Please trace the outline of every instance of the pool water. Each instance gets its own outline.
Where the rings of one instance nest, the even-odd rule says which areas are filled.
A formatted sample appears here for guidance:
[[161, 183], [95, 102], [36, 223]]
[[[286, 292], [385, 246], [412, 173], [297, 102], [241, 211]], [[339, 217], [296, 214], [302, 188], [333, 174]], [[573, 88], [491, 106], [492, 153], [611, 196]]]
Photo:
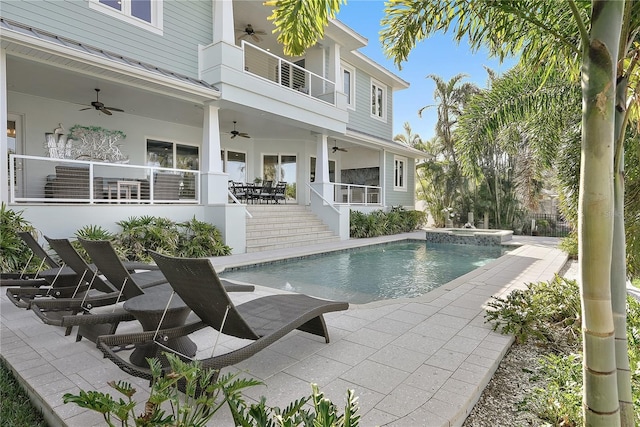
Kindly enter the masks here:
[[503, 255], [508, 250], [499, 246], [487, 246], [440, 244], [434, 244], [416, 240], [370, 246], [363, 248], [240, 269], [229, 270], [222, 273], [221, 277], [279, 289], [297, 292], [328, 299], [345, 301], [358, 304], [379, 300], [419, 296], [477, 268]]

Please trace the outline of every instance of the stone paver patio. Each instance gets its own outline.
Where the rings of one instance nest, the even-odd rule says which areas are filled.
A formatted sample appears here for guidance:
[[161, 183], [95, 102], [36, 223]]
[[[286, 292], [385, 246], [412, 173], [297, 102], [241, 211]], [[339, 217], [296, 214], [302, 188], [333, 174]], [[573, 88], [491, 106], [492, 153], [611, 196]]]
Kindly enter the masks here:
[[[282, 406], [310, 392], [310, 383], [317, 383], [325, 394], [341, 407], [348, 388], [354, 389], [359, 398], [362, 426], [460, 426], [493, 374], [512, 342], [512, 337], [493, 332], [484, 321], [484, 310], [491, 297], [503, 295], [530, 282], [550, 280], [566, 263], [566, 254], [556, 248], [557, 239], [516, 237], [513, 242], [522, 245], [505, 256], [417, 298], [382, 301], [361, 305], [352, 305], [348, 311], [325, 315], [332, 342], [326, 345], [321, 338], [300, 332], [294, 332], [247, 360], [228, 369], [261, 379], [266, 385], [248, 389], [245, 394], [249, 400], [267, 396], [267, 404]], [[45, 415], [51, 426], [83, 426], [104, 425], [100, 414], [62, 403], [62, 395], [67, 392], [77, 393], [79, 389], [112, 391], [106, 383], [111, 380], [126, 380], [138, 386], [137, 401], [143, 401], [148, 395], [148, 382], [128, 375], [102, 356], [92, 343], [85, 340], [76, 343], [74, 335], [64, 337], [64, 329], [43, 325], [32, 312], [14, 307], [2, 292], [0, 300], [1, 330], [0, 354], [11, 367]], [[371, 239], [362, 239], [310, 247], [215, 258], [215, 267], [233, 266], [399, 239], [413, 238], [424, 239], [424, 233], [411, 233], [405, 235]], [[212, 332], [200, 331], [193, 338], [198, 344], [199, 355], [211, 355]], [[274, 292], [271, 288], [258, 287], [255, 293], [232, 294], [237, 303]], [[222, 410], [214, 419], [214, 425], [233, 426], [230, 415]], [[220, 339], [216, 352], [228, 351], [236, 345], [234, 338]], [[120, 326], [119, 331], [139, 330], [134, 321]]]

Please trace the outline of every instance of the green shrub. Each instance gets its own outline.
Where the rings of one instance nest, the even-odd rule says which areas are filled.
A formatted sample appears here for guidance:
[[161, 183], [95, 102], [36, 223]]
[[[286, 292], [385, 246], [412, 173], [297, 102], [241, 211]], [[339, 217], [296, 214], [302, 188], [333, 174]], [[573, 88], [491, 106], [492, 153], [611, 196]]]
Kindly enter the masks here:
[[177, 224], [173, 221], [166, 218], [150, 216], [142, 216], [138, 217], [131, 217], [127, 220], [116, 222], [122, 229], [120, 233], [116, 235], [116, 240], [123, 249], [123, 253], [126, 259], [132, 261], [151, 262], [151, 258], [148, 254], [147, 250], [152, 250], [164, 253], [170, 255], [175, 255], [178, 249], [179, 235]]
[[553, 332], [562, 333], [562, 341], [574, 346], [579, 345], [581, 321], [580, 317], [581, 308], [579, 288], [576, 281], [556, 276], [551, 282], [529, 283], [525, 290], [515, 290], [504, 298], [495, 298], [487, 304], [490, 308], [485, 315], [485, 319], [492, 324], [494, 330], [499, 330], [506, 334], [514, 334], [517, 342], [521, 343], [533, 338], [548, 342], [554, 342]]
[[183, 257], [194, 257], [192, 258], [229, 255], [231, 252], [231, 248], [223, 243], [220, 231], [213, 225], [205, 222], [199, 221], [195, 217], [191, 220], [178, 224], [180, 231], [177, 255]]
[[[35, 230], [28, 221], [23, 218], [21, 211], [17, 212], [7, 208], [6, 203], [1, 203], [0, 208], [0, 272], [7, 272], [22, 271], [32, 254], [32, 253], [17, 233], [21, 231], [27, 231], [35, 233]], [[25, 271], [31, 272], [36, 270], [41, 260], [33, 259]]]
[[357, 211], [351, 211], [350, 218], [350, 236], [354, 238], [375, 237], [385, 235], [389, 235], [413, 231], [424, 223], [427, 215], [421, 211], [405, 210], [402, 206], [394, 207], [388, 212], [381, 210], [377, 210], [367, 214]]
[[540, 361], [541, 366], [540, 375], [548, 380], [543, 388], [536, 388], [531, 392], [529, 409], [539, 417], [555, 426], [577, 426], [582, 425], [582, 354], [574, 354], [562, 355], [550, 354], [543, 357]]
[[[552, 425], [561, 426], [575, 426], [582, 425], [582, 342], [580, 315], [581, 311], [579, 289], [576, 282], [556, 276], [552, 281], [526, 285], [526, 289], [513, 291], [504, 298], [495, 298], [487, 304], [490, 308], [485, 315], [487, 321], [493, 323], [493, 329], [516, 335], [516, 343], [521, 343], [533, 338], [552, 345], [551, 352], [540, 360], [540, 374], [545, 380], [544, 387], [536, 388], [526, 400], [526, 408]], [[627, 300], [627, 336], [635, 419], [635, 425], [640, 426], [640, 302], [628, 295]]]
[[193, 219], [179, 223], [173, 221], [166, 218], [149, 216], [132, 217], [125, 221], [120, 221], [116, 224], [122, 227], [122, 231], [115, 238], [118, 246], [122, 248], [123, 256], [130, 261], [152, 262], [147, 250], [153, 250], [172, 256], [191, 257], [205, 257], [227, 255], [231, 253], [231, 248], [223, 244], [221, 234], [217, 228], [211, 224]]
[[567, 237], [563, 238], [560, 244], [560, 249], [567, 253], [571, 259], [577, 259], [578, 255], [578, 238], [577, 231], [571, 231]]
[[[112, 242], [114, 248], [121, 258], [126, 258], [124, 251], [118, 243], [114, 234], [106, 230], [100, 226], [92, 225], [87, 225], [75, 232], [76, 238], [81, 238], [87, 240], [106, 240]], [[77, 240], [72, 242], [72, 245], [79, 254], [88, 263], [92, 262], [82, 245]]]

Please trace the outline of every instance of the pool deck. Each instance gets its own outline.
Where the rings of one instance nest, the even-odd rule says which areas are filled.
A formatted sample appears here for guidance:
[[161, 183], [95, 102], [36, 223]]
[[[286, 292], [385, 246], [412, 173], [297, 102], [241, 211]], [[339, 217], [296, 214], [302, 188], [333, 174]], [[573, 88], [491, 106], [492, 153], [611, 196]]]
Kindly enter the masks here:
[[[260, 379], [266, 385], [247, 389], [245, 395], [251, 401], [265, 395], [270, 406], [281, 406], [310, 393], [310, 383], [317, 383], [322, 391], [341, 408], [348, 388], [354, 389], [359, 399], [362, 426], [439, 426], [461, 426], [512, 343], [512, 337], [493, 332], [484, 319], [485, 304], [494, 296], [502, 296], [531, 282], [550, 280], [565, 264], [568, 256], [557, 248], [558, 239], [515, 236], [510, 243], [522, 245], [504, 256], [418, 298], [382, 301], [352, 306], [346, 311], [326, 315], [331, 341], [328, 345], [318, 337], [296, 331], [241, 363], [227, 369]], [[43, 325], [31, 311], [16, 308], [9, 302], [3, 291], [0, 300], [0, 355], [10, 366], [43, 412], [50, 426], [103, 426], [104, 422], [99, 414], [61, 402], [63, 393], [93, 389], [118, 394], [105, 384], [112, 380], [126, 380], [137, 386], [136, 401], [144, 401], [148, 395], [148, 382], [125, 374], [109, 361], [87, 340], [76, 343], [74, 334], [64, 337], [64, 329]], [[276, 251], [228, 256], [213, 259], [217, 268], [257, 263], [409, 238], [425, 239], [424, 231], [402, 235], [349, 241]], [[213, 334], [203, 331], [192, 338], [198, 343], [198, 354], [210, 355]], [[234, 302], [241, 302], [278, 291], [258, 286], [255, 293], [233, 293]], [[226, 407], [213, 418], [216, 426], [234, 426]], [[226, 351], [238, 344], [233, 338], [220, 339], [218, 351]], [[119, 326], [119, 332], [141, 330], [135, 321]]]

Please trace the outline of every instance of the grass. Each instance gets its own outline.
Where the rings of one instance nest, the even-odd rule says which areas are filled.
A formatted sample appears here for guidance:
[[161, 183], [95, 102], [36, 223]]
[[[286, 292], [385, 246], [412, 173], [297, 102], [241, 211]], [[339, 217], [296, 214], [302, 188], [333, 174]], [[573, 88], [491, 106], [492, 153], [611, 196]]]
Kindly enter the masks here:
[[27, 395], [2, 360], [0, 360], [0, 418], [2, 426], [23, 427], [47, 427], [47, 424], [40, 413], [31, 403]]

